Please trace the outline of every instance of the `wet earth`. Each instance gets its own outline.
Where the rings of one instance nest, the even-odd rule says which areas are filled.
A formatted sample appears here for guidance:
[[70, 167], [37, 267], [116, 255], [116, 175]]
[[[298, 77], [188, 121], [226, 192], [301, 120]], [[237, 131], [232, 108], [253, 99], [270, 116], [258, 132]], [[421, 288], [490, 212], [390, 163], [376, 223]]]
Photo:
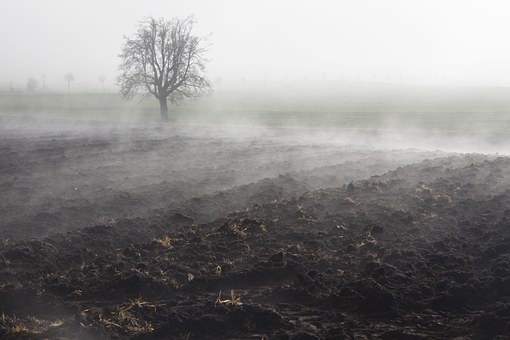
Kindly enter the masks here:
[[56, 132], [5, 129], [0, 136], [0, 337], [15, 339], [463, 339], [508, 339], [510, 332], [510, 158], [478, 154], [451, 154], [413, 150], [366, 150], [322, 140], [318, 143], [300, 142], [281, 131], [244, 136], [193, 129], [160, 130], [133, 128], [128, 131], [75, 129]]

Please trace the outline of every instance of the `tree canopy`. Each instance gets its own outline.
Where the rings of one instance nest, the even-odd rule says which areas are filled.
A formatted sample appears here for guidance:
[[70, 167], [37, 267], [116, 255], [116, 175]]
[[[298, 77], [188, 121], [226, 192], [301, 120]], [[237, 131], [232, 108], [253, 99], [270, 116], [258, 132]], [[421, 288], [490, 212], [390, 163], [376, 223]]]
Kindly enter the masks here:
[[188, 17], [184, 19], [175, 18], [170, 20], [150, 18], [146, 19], [139, 24], [137, 32], [131, 37], [126, 37], [120, 56], [121, 60], [120, 69], [121, 73], [116, 81], [120, 86], [122, 95], [126, 98], [139, 94], [153, 96], [159, 100], [162, 120], [168, 120], [167, 99], [172, 103], [178, 103], [187, 98], [193, 98], [203, 95], [209, 91], [210, 87], [209, 83], [205, 77], [205, 71], [207, 60], [205, 56], [206, 48], [205, 43], [207, 39], [193, 35], [192, 31], [194, 23], [193, 17]]

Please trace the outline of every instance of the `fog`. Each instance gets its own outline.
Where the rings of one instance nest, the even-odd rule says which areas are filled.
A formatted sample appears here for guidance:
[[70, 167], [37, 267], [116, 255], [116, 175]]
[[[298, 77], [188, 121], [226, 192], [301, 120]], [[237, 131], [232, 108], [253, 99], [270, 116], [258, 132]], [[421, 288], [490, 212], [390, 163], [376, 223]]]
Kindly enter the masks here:
[[0, 337], [12, 339], [340, 339], [507, 339], [510, 328], [510, 90], [509, 6], [506, 1], [372, 0], [329, 1], [267, 0], [148, 0], [0, 0]]
[[455, 86], [470, 86], [477, 85], [510, 86], [510, 48], [506, 42], [510, 26], [507, 16], [510, 5], [505, 1], [367, 1], [152, 1], [107, 1], [24, 0], [20, 1], [1, 1], [0, 6], [0, 39], [2, 46], [0, 57], [0, 84], [6, 89], [10, 84], [24, 88], [27, 78], [34, 77], [41, 81], [44, 74], [47, 87], [54, 91], [65, 90], [64, 74], [71, 71], [75, 76], [74, 89], [85, 91], [100, 91], [98, 76], [105, 74], [108, 91], [116, 91], [115, 80], [123, 36], [132, 34], [138, 22], [146, 16], [171, 18], [193, 15], [197, 21], [196, 34], [210, 37], [208, 77], [212, 79], [221, 78], [224, 83], [236, 84], [245, 81], [259, 84], [286, 79], [299, 84], [306, 79], [315, 81], [332, 80], [344, 80]]
[[[194, 33], [208, 39], [206, 76], [212, 85], [212, 94], [170, 109], [173, 124], [213, 126], [222, 134], [241, 136], [265, 133], [276, 127], [311, 143], [333, 142], [368, 147], [435, 149], [453, 152], [507, 153], [507, 132], [510, 127], [510, 46], [505, 43], [510, 26], [506, 16], [509, 6], [503, 1], [308, 1], [99, 1], [27, 0], [0, 2], [0, 39], [2, 46], [0, 57], [0, 94], [0, 109], [3, 116], [37, 116], [36, 127], [17, 125], [17, 118], [3, 120], [3, 133], [36, 129], [40, 131], [60, 131], [59, 124], [74, 131], [103, 124], [114, 125], [121, 122], [126, 132], [142, 121], [149, 127], [158, 126], [157, 104], [154, 99], [121, 101], [115, 79], [119, 74], [120, 52], [125, 36], [133, 35], [139, 22], [149, 16], [167, 18], [193, 16], [196, 21]], [[27, 92], [26, 86], [28, 78], [34, 78], [39, 86], [36, 92], [45, 96], [10, 96]], [[69, 72], [75, 76], [68, 95], [64, 75]], [[104, 75], [104, 90], [99, 80]]]
[[[8, 238], [41, 237], [98, 224], [116, 225], [122, 219], [167, 223], [184, 214], [184, 222], [203, 223], [270, 202], [289, 199], [316, 190], [346, 187], [349, 183], [376, 178], [416, 163], [414, 172], [402, 172], [411, 187], [421, 179], [415, 170], [435, 164], [442, 173], [474, 163], [479, 165], [510, 154], [510, 47], [504, 42], [510, 29], [505, 2], [459, 1], [169, 1], [28, 1], [0, 2], [0, 172], [0, 189], [7, 199], [0, 204], [0, 228]], [[138, 23], [146, 17], [182, 18], [192, 14], [197, 22], [194, 33], [208, 38], [206, 75], [214, 90], [198, 99], [169, 107], [170, 122], [160, 119], [158, 102], [154, 98], [122, 100], [116, 81], [124, 36], [132, 35]], [[34, 78], [40, 86], [33, 92], [27, 89], [28, 78]], [[68, 88], [63, 76], [71, 71], [75, 79]], [[98, 78], [105, 78], [104, 89]]]

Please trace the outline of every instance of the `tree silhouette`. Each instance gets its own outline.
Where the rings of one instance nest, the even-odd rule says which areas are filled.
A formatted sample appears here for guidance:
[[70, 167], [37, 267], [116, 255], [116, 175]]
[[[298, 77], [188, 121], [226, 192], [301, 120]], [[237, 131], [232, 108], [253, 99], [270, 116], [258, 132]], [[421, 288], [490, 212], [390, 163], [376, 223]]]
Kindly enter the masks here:
[[68, 88], [68, 94], [70, 91], [70, 86], [71, 82], [75, 80], [74, 75], [72, 73], [68, 73], [64, 76], [64, 80], [67, 82]]
[[120, 56], [122, 60], [120, 67], [121, 75], [117, 78], [117, 82], [120, 86], [122, 95], [126, 98], [131, 97], [140, 92], [148, 96], [152, 95], [159, 100], [161, 119], [167, 122], [168, 118], [167, 98], [172, 103], [177, 103], [187, 98], [193, 98], [204, 94], [209, 90], [210, 86], [204, 75], [206, 62], [204, 55], [206, 51], [203, 45], [204, 39], [193, 35], [192, 31], [194, 22], [192, 16], [184, 19], [175, 18], [171, 20], [149, 18], [139, 24], [137, 33], [131, 38], [126, 37]]
[[98, 80], [101, 84], [103, 93], [105, 93], [104, 82], [106, 78], [104, 75], [100, 75], [98, 78]]
[[46, 84], [46, 75], [44, 74], [41, 75], [42, 85], [42, 92], [46, 92], [47, 87]]
[[35, 78], [32, 77], [28, 79], [26, 86], [27, 92], [32, 93], [33, 93], [37, 90], [38, 86], [38, 82], [37, 81]]

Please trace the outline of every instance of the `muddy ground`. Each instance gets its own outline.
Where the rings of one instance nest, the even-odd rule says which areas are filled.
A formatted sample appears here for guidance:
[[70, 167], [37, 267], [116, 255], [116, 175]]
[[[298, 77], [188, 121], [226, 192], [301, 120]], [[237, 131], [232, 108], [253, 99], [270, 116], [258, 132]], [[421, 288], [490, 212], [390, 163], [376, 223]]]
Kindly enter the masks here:
[[36, 339], [344, 339], [507, 339], [510, 332], [510, 158], [479, 154], [451, 154], [410, 149], [366, 148], [322, 138], [308, 139], [287, 130], [220, 130], [210, 127], [145, 128], [63, 124], [27, 129], [23, 119], [0, 126], [0, 337]]

